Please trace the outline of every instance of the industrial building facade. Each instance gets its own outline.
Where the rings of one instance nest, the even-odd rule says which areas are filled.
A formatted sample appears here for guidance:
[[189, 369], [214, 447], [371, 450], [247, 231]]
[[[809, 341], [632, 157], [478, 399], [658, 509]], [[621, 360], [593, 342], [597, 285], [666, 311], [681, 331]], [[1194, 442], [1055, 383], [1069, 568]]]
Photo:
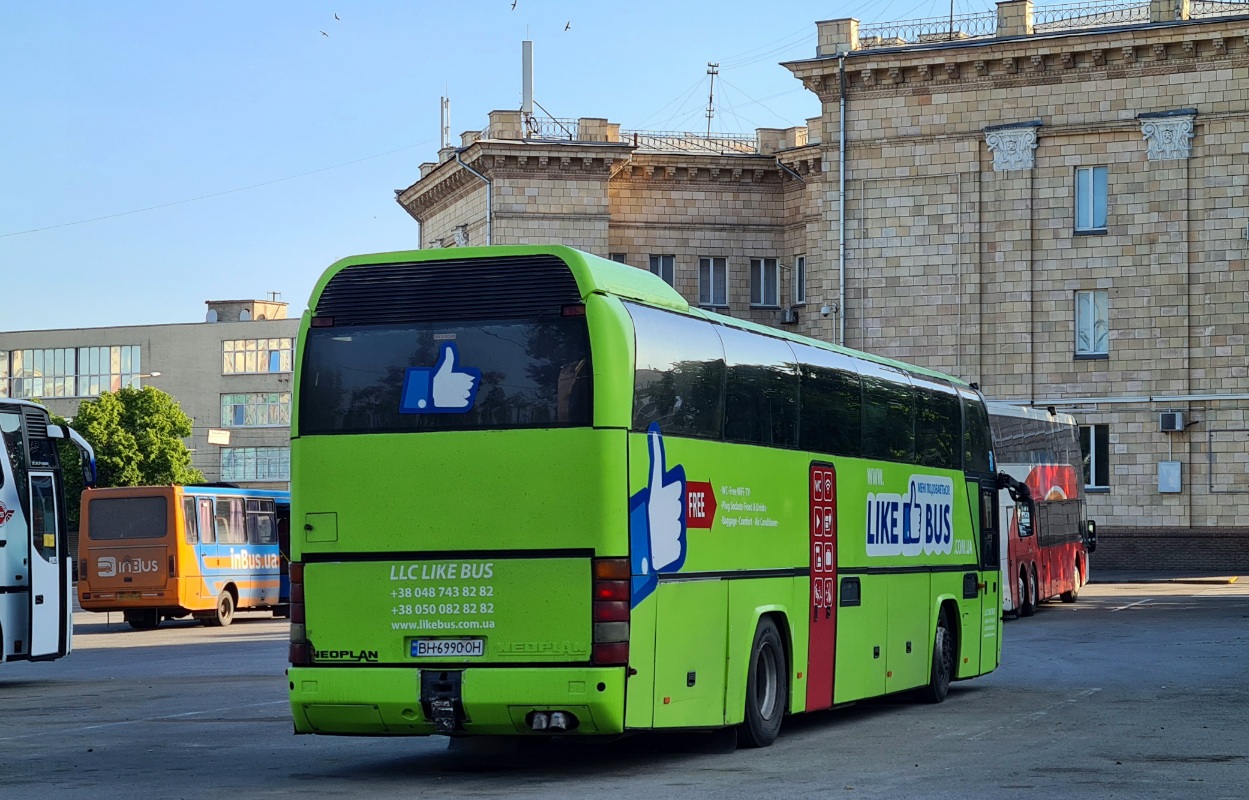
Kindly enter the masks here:
[[421, 225], [422, 247], [558, 241], [656, 272], [696, 305], [949, 372], [979, 385], [989, 397], [1070, 412], [1082, 422], [1090, 516], [1099, 522], [1101, 568], [1249, 569], [1249, 202], [1249, 21], [1234, 4], [1158, 1], [1137, 7], [1035, 9], [1028, 0], [1007, 0], [992, 15], [862, 29], [853, 19], [819, 22], [817, 55], [784, 65], [821, 101], [822, 115], [788, 130], [759, 130], [751, 139], [632, 133], [599, 118], [547, 124], [515, 112], [494, 112], [485, 131], [465, 133], [460, 148], [445, 148], [396, 199]]
[[72, 419], [83, 401], [97, 398], [101, 392], [152, 386], [171, 395], [192, 420], [191, 465], [204, 473], [206, 481], [223, 481], [256, 488], [289, 489], [291, 396], [295, 338], [300, 320], [286, 318], [286, 303], [274, 301], [209, 301], [206, 321], [198, 323], [6, 332], [0, 334], [0, 396], [40, 400], [55, 414]]

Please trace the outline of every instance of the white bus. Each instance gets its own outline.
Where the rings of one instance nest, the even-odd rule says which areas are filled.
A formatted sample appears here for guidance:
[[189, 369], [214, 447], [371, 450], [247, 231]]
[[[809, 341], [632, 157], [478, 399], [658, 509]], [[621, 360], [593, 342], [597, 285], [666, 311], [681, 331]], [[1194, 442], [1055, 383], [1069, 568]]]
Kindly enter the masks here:
[[94, 484], [95, 464], [93, 449], [80, 435], [66, 427], [51, 424], [47, 409], [33, 402], [0, 398], [0, 432], [4, 457], [0, 459], [0, 662], [54, 660], [70, 653], [72, 640], [72, 555], [67, 528], [62, 473], [57, 440], [71, 440], [80, 452], [84, 483]]

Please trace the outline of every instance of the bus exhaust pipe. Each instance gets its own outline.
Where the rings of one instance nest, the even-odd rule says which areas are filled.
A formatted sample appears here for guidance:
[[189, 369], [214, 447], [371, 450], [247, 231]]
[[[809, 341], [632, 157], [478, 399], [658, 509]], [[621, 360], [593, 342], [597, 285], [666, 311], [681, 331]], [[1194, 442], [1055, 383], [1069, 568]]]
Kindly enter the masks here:
[[571, 712], [561, 711], [538, 711], [534, 710], [528, 717], [527, 723], [532, 731], [539, 732], [557, 732], [574, 730], [578, 726], [579, 722]]

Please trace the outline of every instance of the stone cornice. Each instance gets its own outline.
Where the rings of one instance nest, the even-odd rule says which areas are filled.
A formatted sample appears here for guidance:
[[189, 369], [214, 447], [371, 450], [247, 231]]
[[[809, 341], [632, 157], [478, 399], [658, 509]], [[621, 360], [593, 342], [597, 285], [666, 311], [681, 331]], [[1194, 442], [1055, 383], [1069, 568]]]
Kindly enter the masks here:
[[[998, 88], [1075, 80], [1096, 80], [1133, 75], [1167, 74], [1249, 65], [1249, 40], [1243, 20], [1222, 19], [1193, 20], [1186, 24], [1150, 25], [1003, 39], [977, 39], [958, 46], [924, 47], [851, 51], [845, 58], [847, 92], [850, 96], [869, 94], [894, 95], [983, 89], [987, 85]], [[808, 89], [819, 96], [823, 103], [839, 101], [839, 58], [828, 57], [785, 64]]]
[[[462, 151], [460, 157], [466, 164], [492, 181], [497, 178], [520, 177], [531, 179], [547, 176], [566, 180], [580, 175], [595, 180], [607, 180], [619, 162], [628, 157], [631, 146], [623, 144], [481, 140]], [[419, 221], [433, 207], [442, 205], [468, 191], [474, 186], [486, 189], [481, 180], [452, 159], [443, 162], [415, 183], [398, 193], [397, 200], [406, 211]]]

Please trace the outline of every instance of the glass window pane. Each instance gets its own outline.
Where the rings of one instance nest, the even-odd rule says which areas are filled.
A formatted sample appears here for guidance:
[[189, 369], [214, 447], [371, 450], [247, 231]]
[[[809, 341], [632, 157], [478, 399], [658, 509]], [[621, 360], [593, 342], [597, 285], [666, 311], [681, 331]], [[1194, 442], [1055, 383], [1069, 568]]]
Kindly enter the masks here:
[[863, 396], [863, 422], [862, 437], [863, 457], [909, 463], [913, 462], [915, 446], [913, 390], [906, 375], [892, 368], [864, 361], [860, 366], [862, 374]]
[[795, 447], [798, 439], [798, 379], [796, 359], [787, 342], [724, 326], [716, 326], [723, 343], [727, 370], [725, 394], [724, 439], [780, 447]]
[[724, 406], [725, 361], [721, 340], [710, 323], [658, 310], [626, 303], [626, 307], [634, 321], [637, 345], [633, 423], [634, 430], [646, 431], [652, 423], [658, 423], [663, 433], [717, 439], [721, 437]]

